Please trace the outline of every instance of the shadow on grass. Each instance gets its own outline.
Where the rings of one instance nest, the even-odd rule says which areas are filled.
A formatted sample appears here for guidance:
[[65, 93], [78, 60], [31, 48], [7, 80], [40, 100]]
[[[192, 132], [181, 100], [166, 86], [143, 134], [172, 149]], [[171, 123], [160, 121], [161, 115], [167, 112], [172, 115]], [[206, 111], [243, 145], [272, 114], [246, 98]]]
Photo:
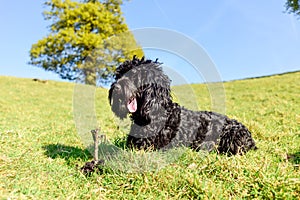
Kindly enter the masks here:
[[[94, 150], [92, 145], [86, 148], [87, 149], [82, 149], [77, 147], [64, 145], [65, 144], [47, 144], [49, 145], [45, 145], [42, 147], [45, 151], [45, 155], [53, 159], [60, 158], [61, 158], [67, 161], [74, 160], [78, 160], [87, 161], [91, 159], [93, 159], [93, 157], [90, 152], [92, 151], [93, 152]], [[109, 153], [113, 148], [114, 152], [116, 148], [126, 149], [126, 138], [117, 138], [112, 144], [108, 145], [105, 144], [99, 145], [99, 153]]]
[[61, 158], [67, 161], [67, 163], [69, 163], [73, 160], [79, 160], [86, 161], [93, 158], [89, 151], [86, 149], [82, 149], [77, 147], [62, 145], [64, 144], [51, 144], [43, 146], [43, 148], [45, 151], [45, 155], [53, 159], [60, 158]]
[[300, 151], [298, 152], [297, 152], [293, 154], [288, 154], [287, 157], [290, 162], [298, 166], [299, 166], [300, 162]]
[[[161, 169], [175, 162], [186, 152], [186, 148], [173, 148], [167, 151], [142, 151], [129, 150], [126, 146], [126, 140], [123, 138], [118, 138], [112, 143], [100, 143], [98, 151], [99, 161], [103, 161], [100, 167], [100, 173], [113, 173], [117, 172], [138, 173], [142, 173], [148, 171], [156, 171]], [[86, 172], [88, 174], [93, 171], [98, 167], [93, 163], [93, 157], [90, 152], [94, 152], [94, 146], [89, 146], [85, 149], [80, 148], [72, 146], [68, 146], [61, 144], [49, 144], [42, 147], [45, 151], [45, 155], [53, 159], [64, 159], [67, 165], [78, 168], [79, 163], [85, 162], [85, 164], [82, 168], [87, 169]], [[92, 167], [90, 166], [92, 163]]]

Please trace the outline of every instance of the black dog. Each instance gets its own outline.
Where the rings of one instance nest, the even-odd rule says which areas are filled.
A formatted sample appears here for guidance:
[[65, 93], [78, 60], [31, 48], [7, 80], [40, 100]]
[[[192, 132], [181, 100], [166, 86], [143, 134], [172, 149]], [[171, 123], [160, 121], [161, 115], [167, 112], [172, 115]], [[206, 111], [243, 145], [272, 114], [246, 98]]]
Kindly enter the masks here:
[[210, 151], [216, 149], [218, 153], [242, 154], [251, 149], [257, 149], [249, 131], [244, 125], [237, 121], [217, 113], [205, 111], [191, 111], [184, 108], [173, 102], [170, 92], [170, 79], [165, 75], [160, 67], [161, 63], [154, 61], [142, 59], [141, 60], [134, 57], [133, 60], [126, 61], [116, 69], [115, 80], [109, 91], [109, 100], [112, 110], [119, 118], [123, 119], [130, 113], [132, 121], [133, 121], [130, 132], [127, 138], [127, 146], [139, 149], [165, 149], [178, 146], [189, 146], [196, 150], [205, 149]]

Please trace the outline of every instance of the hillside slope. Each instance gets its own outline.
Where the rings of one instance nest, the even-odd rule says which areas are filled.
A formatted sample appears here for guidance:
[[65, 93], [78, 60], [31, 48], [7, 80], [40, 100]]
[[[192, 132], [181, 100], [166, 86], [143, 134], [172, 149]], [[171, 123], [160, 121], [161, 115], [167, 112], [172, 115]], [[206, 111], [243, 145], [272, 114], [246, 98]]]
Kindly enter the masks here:
[[[100, 199], [129, 199], [134, 198], [143, 199], [214, 198], [237, 199], [241, 197], [254, 198], [295, 198], [300, 196], [299, 164], [300, 157], [300, 72], [255, 79], [242, 80], [224, 83], [226, 94], [226, 114], [239, 120], [250, 128], [260, 150], [250, 152], [244, 156], [227, 157], [213, 153], [201, 159], [199, 153], [186, 150], [185, 155], [175, 163], [157, 172], [131, 173], [108, 171], [101, 175], [97, 175], [87, 178], [79, 172], [78, 167], [92, 158], [77, 133], [73, 115], [73, 97], [75, 84], [51, 81], [43, 82], [26, 79], [0, 76], [0, 197], [16, 199], [30, 198], [39, 199]], [[126, 133], [126, 127], [122, 130], [110, 111], [107, 98], [107, 90], [99, 88], [96, 92], [95, 111], [101, 130], [112, 141], [116, 138], [122, 138]], [[199, 109], [210, 109], [210, 97], [205, 85], [194, 84], [189, 86], [194, 93]], [[191, 94], [181, 94], [186, 97]]]

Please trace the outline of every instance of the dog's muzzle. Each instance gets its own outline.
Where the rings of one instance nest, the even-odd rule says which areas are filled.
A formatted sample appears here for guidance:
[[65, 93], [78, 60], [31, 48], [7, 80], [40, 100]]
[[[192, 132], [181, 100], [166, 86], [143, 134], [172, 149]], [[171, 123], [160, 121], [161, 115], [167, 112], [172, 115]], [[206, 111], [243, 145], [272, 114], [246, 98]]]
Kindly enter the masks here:
[[109, 91], [109, 100], [111, 107], [112, 110], [116, 115], [117, 116], [122, 119], [126, 118], [127, 114], [129, 113], [133, 113], [137, 111], [137, 101], [135, 95], [136, 88], [135, 87], [131, 81], [127, 78], [122, 78], [117, 81], [117, 82], [113, 83]]

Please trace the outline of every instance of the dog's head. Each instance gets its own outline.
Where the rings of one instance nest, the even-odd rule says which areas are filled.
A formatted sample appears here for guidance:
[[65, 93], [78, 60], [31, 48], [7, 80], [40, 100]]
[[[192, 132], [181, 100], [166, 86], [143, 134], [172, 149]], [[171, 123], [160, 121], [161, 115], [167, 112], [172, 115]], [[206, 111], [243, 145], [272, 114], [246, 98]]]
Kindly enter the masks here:
[[134, 58], [132, 60], [126, 61], [117, 68], [115, 75], [115, 82], [111, 86], [109, 93], [109, 100], [112, 110], [119, 118], [124, 119], [130, 112], [133, 119], [138, 119], [144, 123], [150, 123], [150, 115], [162, 108], [165, 108], [167, 104], [171, 101], [170, 88], [170, 80], [163, 72], [160, 66], [162, 64], [155, 61]]

